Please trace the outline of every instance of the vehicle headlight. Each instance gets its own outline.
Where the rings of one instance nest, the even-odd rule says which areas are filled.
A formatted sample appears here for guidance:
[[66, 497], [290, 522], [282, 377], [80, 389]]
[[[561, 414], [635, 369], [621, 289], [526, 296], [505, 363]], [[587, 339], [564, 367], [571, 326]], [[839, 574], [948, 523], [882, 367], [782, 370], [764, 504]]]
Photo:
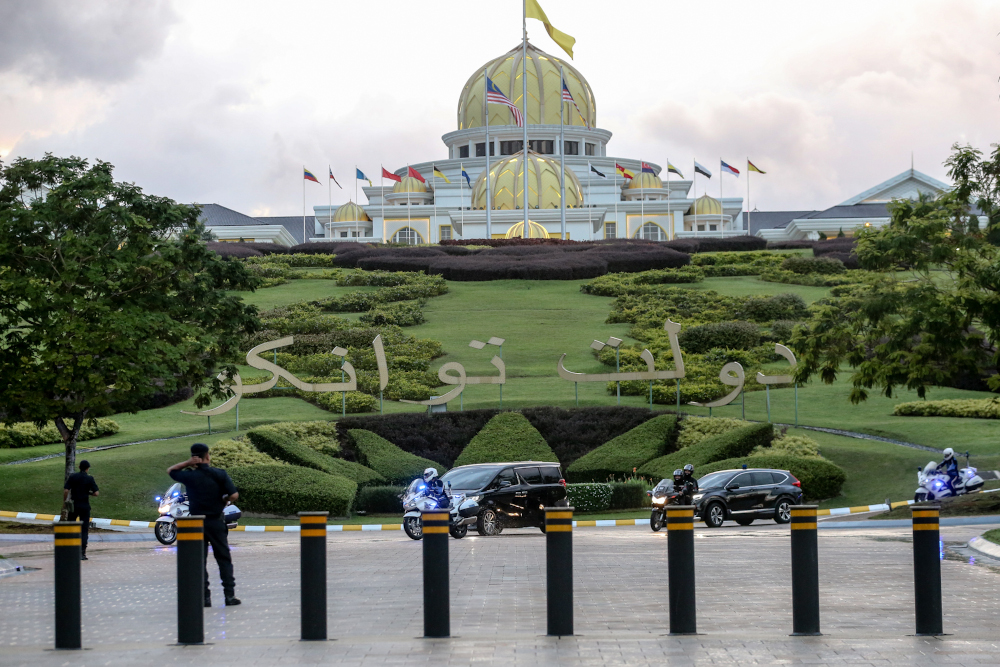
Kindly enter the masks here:
[[161, 505], [158, 507], [158, 511], [161, 515], [169, 513], [170, 507], [169, 505]]
[[656, 504], [662, 504], [666, 501], [666, 496], [654, 496], [653, 499], [653, 503]]
[[476, 502], [480, 501], [482, 497], [483, 496], [477, 495], [471, 495], [465, 497], [465, 500]]
[[705, 494], [695, 494], [692, 499], [696, 502], [702, 499], [704, 495]]

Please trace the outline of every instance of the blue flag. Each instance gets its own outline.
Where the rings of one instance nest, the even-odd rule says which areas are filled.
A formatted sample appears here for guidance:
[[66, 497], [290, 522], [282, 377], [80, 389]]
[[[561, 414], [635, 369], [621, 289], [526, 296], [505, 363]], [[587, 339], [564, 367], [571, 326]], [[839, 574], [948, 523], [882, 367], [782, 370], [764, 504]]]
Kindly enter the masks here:
[[470, 178], [466, 171], [465, 171], [463, 167], [461, 174], [462, 176], [466, 181], [467, 183], [470, 188], [472, 187], [471, 184]]
[[356, 178], [359, 180], [365, 180], [368, 182], [370, 187], [373, 187], [371, 181], [360, 169], [356, 168]]

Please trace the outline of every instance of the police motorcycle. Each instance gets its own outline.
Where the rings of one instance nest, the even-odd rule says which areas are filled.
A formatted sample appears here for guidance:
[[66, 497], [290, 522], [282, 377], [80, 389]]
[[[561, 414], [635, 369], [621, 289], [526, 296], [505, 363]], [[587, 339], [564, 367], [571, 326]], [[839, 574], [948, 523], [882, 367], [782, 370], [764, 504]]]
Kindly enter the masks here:
[[959, 470], [959, 474], [953, 486], [948, 474], [938, 469], [939, 464], [935, 461], [931, 461], [922, 469], [918, 467], [918, 485], [914, 497], [914, 502], [934, 501], [944, 498], [968, 494], [981, 490], [985, 483], [983, 478], [979, 475], [977, 469], [969, 465], [970, 453], [958, 454], [966, 457], [966, 467]]
[[675, 488], [674, 479], [662, 479], [652, 491], [647, 491], [647, 495], [652, 498], [652, 506], [650, 518], [650, 528], [655, 532], [661, 531], [666, 522], [667, 506], [687, 504], [685, 494], [685, 485]]
[[415, 479], [401, 496], [404, 511], [403, 528], [407, 536], [414, 540], [421, 540], [423, 535], [421, 513], [438, 509], [447, 509], [449, 513], [449, 534], [457, 540], [467, 536], [469, 526], [476, 523], [479, 510], [478, 502], [466, 498], [465, 493], [452, 494], [450, 482], [442, 488], [443, 494], [433, 493], [432, 484], [437, 475], [435, 468], [427, 468], [423, 476]]
[[[154, 535], [161, 544], [168, 545], [173, 544], [177, 537], [176, 519], [185, 517], [190, 514], [188, 497], [180, 483], [173, 483], [163, 496], [156, 496], [154, 500], [158, 503], [158, 509], [160, 516], [154, 524]], [[231, 529], [237, 526], [242, 513], [236, 505], [228, 504], [223, 511], [223, 518], [226, 522], [227, 528]]]

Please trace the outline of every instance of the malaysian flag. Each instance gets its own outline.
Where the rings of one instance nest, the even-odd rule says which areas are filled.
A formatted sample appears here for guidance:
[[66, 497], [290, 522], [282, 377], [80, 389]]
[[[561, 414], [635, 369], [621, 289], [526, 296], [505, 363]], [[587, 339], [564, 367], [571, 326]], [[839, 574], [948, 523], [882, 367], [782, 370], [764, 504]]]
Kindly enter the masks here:
[[585, 117], [584, 117], [570, 92], [564, 78], [562, 84], [562, 101], [572, 103], [581, 119], [589, 130], [590, 128], [589, 123]]
[[515, 123], [518, 127], [524, 127], [524, 120], [520, 109], [505, 95], [499, 89], [489, 77], [486, 78], [487, 87], [487, 91], [486, 95], [488, 103], [500, 104], [508, 107], [511, 111], [514, 117]]

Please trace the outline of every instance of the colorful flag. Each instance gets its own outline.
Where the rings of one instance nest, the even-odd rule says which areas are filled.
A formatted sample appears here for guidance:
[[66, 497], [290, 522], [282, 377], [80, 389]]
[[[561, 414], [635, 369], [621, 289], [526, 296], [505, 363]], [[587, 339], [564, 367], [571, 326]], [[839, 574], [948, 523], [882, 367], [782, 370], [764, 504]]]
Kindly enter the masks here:
[[382, 178], [391, 180], [397, 182], [401, 182], [401, 177], [393, 173], [389, 172], [382, 166]]
[[501, 91], [489, 77], [487, 77], [487, 103], [501, 104], [507, 106], [511, 111], [514, 117], [515, 123], [519, 127], [523, 127], [524, 123], [523, 116], [520, 109]]
[[549, 21], [546, 15], [536, 0], [525, 0], [525, 17], [539, 20], [543, 23], [547, 32], [551, 39], [565, 51], [573, 59], [573, 49], [576, 39], [560, 31], [553, 27]]
[[462, 178], [463, 177], [466, 181], [467, 183], [470, 188], [472, 187], [470, 178], [466, 171], [464, 170], [464, 166], [460, 164]]
[[432, 172], [435, 177], [443, 179], [445, 182], [450, 184], [451, 182], [444, 173], [439, 170], [436, 166], [432, 165]]
[[579, 116], [589, 130], [590, 129], [589, 122], [583, 115], [575, 101], [566, 84], [565, 79], [562, 80], [562, 100], [565, 102], [571, 102], [576, 110]]
[[337, 185], [339, 189], [343, 189], [342, 188], [335, 178], [332, 172], [332, 168], [328, 167], [329, 171], [329, 177], [333, 182], [333, 183]]
[[641, 165], [641, 171], [644, 173], [651, 173], [651, 174], [655, 173], [653, 169], [648, 163], [642, 162]]
[[694, 164], [695, 173], [699, 173], [709, 178], [712, 178], [712, 173], [706, 168], [695, 161]]
[[739, 177], [740, 173], [737, 169], [728, 164], [721, 160], [720, 159], [721, 168], [722, 172], [731, 174]]
[[371, 181], [360, 169], [356, 168], [356, 178], [359, 180], [366, 180], [369, 184], [370, 187], [373, 187]]
[[600, 171], [596, 169], [593, 165], [588, 162], [589, 170], [601, 178], [606, 178], [606, 175]]
[[749, 160], [747, 161], [748, 165], [748, 171], [760, 173], [762, 174], [766, 174], [766, 172], [762, 171], [751, 162]]
[[416, 179], [423, 183], [426, 183], [425, 179], [416, 170], [411, 167], [408, 167], [408, 176]]
[[673, 165], [668, 160], [667, 164], [667, 168], [668, 172], [674, 173], [678, 175], [683, 179], [684, 177], [680, 170]]
[[318, 179], [307, 169], [303, 167], [304, 175], [304, 180], [306, 180], [314, 182], [319, 183]]
[[634, 179], [634, 174], [616, 162], [615, 165], [616, 169], [626, 178], [629, 179]]

